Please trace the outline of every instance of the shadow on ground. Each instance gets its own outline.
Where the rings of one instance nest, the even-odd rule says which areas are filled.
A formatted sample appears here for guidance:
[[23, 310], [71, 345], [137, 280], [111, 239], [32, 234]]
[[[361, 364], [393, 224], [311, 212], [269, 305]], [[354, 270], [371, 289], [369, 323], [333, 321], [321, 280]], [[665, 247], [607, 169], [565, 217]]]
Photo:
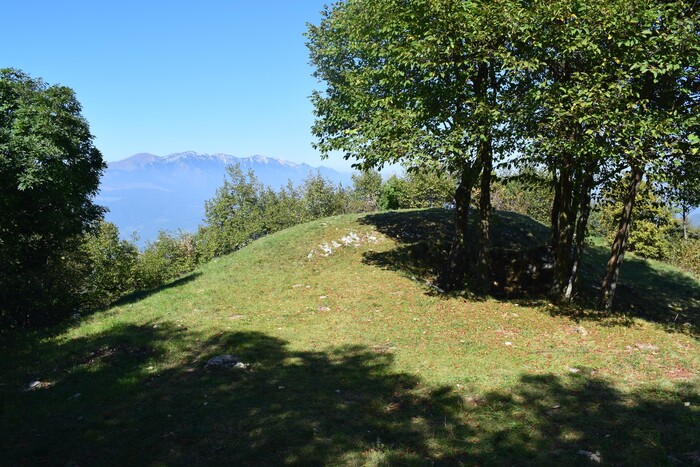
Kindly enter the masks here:
[[[595, 312], [594, 305], [598, 292], [597, 288], [603, 276], [609, 252], [603, 247], [589, 246], [582, 265], [581, 290], [577, 299], [580, 306], [554, 308], [556, 313], [568, 316], [575, 320], [597, 320], [612, 325], [629, 325], [635, 317], [661, 324], [669, 330], [697, 335], [700, 329], [700, 283], [689, 276], [669, 269], [657, 269], [650, 262], [628, 255], [622, 267], [613, 313]], [[439, 209], [379, 213], [364, 216], [361, 221], [396, 241], [398, 245], [390, 251], [365, 253], [364, 263], [392, 270], [430, 282], [434, 281], [437, 273], [446, 259], [453, 231], [452, 212]], [[536, 304], [547, 298], [541, 292], [547, 288], [543, 281], [524, 288], [517, 282], [521, 271], [511, 269], [527, 267], [548, 241], [550, 229], [528, 217], [515, 213], [496, 211], [493, 216], [491, 234], [493, 244], [492, 253], [492, 279], [498, 286], [491, 291], [495, 297]], [[472, 232], [476, 228], [472, 218]]]
[[[524, 465], [589, 463], [592, 455], [600, 456], [605, 463], [632, 465], [677, 462], [690, 464], [698, 455], [693, 435], [700, 423], [698, 394], [689, 386], [677, 385], [670, 389], [622, 394], [606, 382], [589, 375], [523, 375], [517, 385], [486, 394], [470, 393], [469, 388], [431, 387], [416, 376], [396, 371], [391, 354], [379, 353], [363, 347], [344, 347], [325, 352], [291, 350], [285, 341], [259, 332], [234, 332], [207, 339], [177, 326], [162, 324], [116, 326], [97, 335], [53, 343], [34, 343], [25, 355], [3, 355], [0, 425], [3, 464], [104, 465], [200, 464], [256, 465], [461, 464]], [[210, 357], [229, 353], [252, 365], [251, 369], [205, 368]], [[25, 383], [39, 381], [34, 389], [26, 390]]]
[[440, 267], [447, 258], [453, 231], [452, 219], [448, 211], [435, 209], [430, 210], [391, 212], [367, 215], [359, 219], [361, 223], [372, 226], [379, 232], [395, 240], [399, 243], [397, 247], [389, 251], [376, 252], [372, 251], [364, 254], [363, 262], [387, 269], [401, 272], [407, 275], [426, 280], [434, 280]]
[[112, 306], [123, 306], [140, 301], [150, 296], [172, 288], [176, 288], [192, 281], [202, 274], [202, 273], [198, 271], [196, 272], [192, 272], [165, 284], [151, 289], [136, 291], [122, 297], [113, 303]]

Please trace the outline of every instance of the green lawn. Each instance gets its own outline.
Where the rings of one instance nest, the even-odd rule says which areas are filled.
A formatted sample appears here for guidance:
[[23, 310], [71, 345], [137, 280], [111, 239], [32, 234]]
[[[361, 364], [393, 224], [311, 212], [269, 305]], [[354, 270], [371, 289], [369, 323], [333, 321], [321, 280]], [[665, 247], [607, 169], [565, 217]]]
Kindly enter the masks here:
[[[580, 306], [561, 308], [529, 295], [502, 299], [441, 294], [429, 285], [449, 240], [449, 214], [439, 209], [334, 217], [289, 229], [258, 240], [237, 253], [213, 261], [194, 273], [152, 293], [129, 297], [110, 309], [59, 328], [6, 337], [0, 347], [0, 463], [10, 465], [329, 464], [333, 465], [426, 464], [484, 464], [495, 465], [592, 464], [587, 453], [599, 453], [604, 464], [640, 465], [691, 464], [700, 454], [697, 433], [700, 422], [700, 345], [698, 338], [700, 282], [666, 266], [631, 258], [623, 266], [618, 308], [608, 316]], [[548, 235], [545, 227], [515, 214], [499, 213], [494, 223], [495, 247], [504, 252], [534, 247]], [[602, 273], [606, 250], [593, 246], [586, 257], [583, 303]], [[209, 357], [231, 353], [252, 366], [251, 370], [204, 368]]]

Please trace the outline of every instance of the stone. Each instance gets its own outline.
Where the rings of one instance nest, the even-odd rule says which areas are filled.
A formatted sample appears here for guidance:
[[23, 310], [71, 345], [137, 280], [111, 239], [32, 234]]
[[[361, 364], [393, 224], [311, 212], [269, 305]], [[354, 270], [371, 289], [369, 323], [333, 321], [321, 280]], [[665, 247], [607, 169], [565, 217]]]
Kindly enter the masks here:
[[30, 382], [26, 387], [25, 391], [30, 391], [41, 388], [43, 384], [41, 381], [37, 380]]
[[226, 354], [222, 355], [216, 356], [208, 360], [205, 365], [205, 369], [214, 367], [215, 368], [225, 368], [250, 369], [251, 365], [247, 363], [242, 362], [240, 358], [233, 355]]
[[593, 462], [600, 464], [602, 462], [602, 458], [599, 451], [594, 452], [596, 453], [588, 451], [584, 450], [580, 450], [579, 449], [578, 454], [586, 457]]

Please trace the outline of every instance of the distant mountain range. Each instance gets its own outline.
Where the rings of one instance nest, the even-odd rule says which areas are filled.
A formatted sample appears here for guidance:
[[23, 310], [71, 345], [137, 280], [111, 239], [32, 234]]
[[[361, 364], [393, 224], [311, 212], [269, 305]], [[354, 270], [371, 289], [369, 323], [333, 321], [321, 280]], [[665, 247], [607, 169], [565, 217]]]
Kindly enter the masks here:
[[325, 167], [316, 167], [258, 155], [240, 158], [224, 154], [205, 154], [189, 151], [160, 157], [152, 154], [141, 153], [119, 161], [109, 163], [101, 181], [100, 191], [96, 199], [97, 203], [108, 208], [105, 220], [115, 223], [123, 237], [127, 238], [135, 232], [140, 246], [155, 239], [160, 230], [174, 231], [179, 230], [194, 232], [205, 216], [204, 202], [214, 196], [216, 189], [223, 184], [227, 166], [238, 163], [244, 171], [251, 169], [263, 184], [276, 188], [286, 185], [290, 179], [297, 186], [311, 173], [317, 172], [334, 182], [348, 186], [351, 182], [351, 175]]

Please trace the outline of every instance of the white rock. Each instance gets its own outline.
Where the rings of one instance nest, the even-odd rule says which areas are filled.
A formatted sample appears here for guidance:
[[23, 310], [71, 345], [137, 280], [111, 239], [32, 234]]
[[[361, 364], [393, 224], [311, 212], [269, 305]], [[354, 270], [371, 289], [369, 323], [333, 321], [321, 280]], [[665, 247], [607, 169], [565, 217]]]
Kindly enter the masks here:
[[580, 450], [579, 449], [578, 454], [586, 457], [593, 462], [597, 463], [601, 463], [602, 459], [600, 453], [598, 451], [594, 453], [589, 451], [584, 450]]

